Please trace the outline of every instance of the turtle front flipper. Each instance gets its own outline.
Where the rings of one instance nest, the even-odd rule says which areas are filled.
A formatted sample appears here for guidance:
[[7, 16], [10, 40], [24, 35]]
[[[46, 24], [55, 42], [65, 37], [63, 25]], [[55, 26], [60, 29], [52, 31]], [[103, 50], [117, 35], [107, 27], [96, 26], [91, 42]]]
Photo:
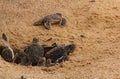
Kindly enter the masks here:
[[39, 20], [33, 23], [35, 24], [32, 25], [36, 26], [39, 26], [43, 24], [43, 20]]
[[62, 18], [59, 25], [62, 26], [64, 26], [67, 22], [65, 18]]
[[10, 45], [8, 41], [8, 39], [5, 33], [3, 33], [2, 36], [2, 40], [4, 44], [8, 47], [10, 47]]
[[51, 23], [49, 22], [51, 21], [48, 21], [44, 23], [45, 28], [49, 30], [50, 30]]

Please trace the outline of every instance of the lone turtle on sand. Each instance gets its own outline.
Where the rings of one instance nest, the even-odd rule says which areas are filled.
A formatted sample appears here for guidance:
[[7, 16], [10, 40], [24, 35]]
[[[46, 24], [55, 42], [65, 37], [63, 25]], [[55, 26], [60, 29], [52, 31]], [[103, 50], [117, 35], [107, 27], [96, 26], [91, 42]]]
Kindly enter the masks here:
[[56, 14], [51, 14], [44, 17], [43, 19], [39, 20], [33, 24], [35, 26], [44, 25], [46, 29], [48, 29], [49, 31], [51, 24], [59, 24], [60, 26], [64, 26], [66, 23], [67, 22], [65, 18], [63, 18], [61, 13], [54, 13]]

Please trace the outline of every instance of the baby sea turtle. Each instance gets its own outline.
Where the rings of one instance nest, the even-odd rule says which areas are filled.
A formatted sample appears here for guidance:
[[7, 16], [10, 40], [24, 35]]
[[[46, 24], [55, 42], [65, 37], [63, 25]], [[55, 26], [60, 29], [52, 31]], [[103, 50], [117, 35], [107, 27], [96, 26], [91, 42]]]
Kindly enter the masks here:
[[54, 13], [56, 14], [51, 14], [46, 16], [42, 19], [38, 21], [33, 24], [35, 26], [44, 25], [46, 29], [48, 29], [49, 31], [51, 24], [54, 24], [59, 23], [60, 26], [64, 26], [66, 23], [67, 22], [65, 18], [63, 18], [61, 13]]
[[17, 54], [16, 52], [14, 59], [13, 60], [14, 63], [19, 64], [27, 65], [28, 63], [29, 62], [23, 63], [24, 61], [22, 60], [26, 57], [28, 57], [24, 51], [23, 49], [19, 49], [21, 50], [16, 50]]
[[76, 44], [71, 44], [67, 45], [59, 45], [50, 50], [45, 54], [46, 60], [50, 59], [49, 60], [48, 62], [52, 61], [50, 62], [52, 63], [61, 63], [63, 61], [67, 60], [68, 58], [69, 53], [72, 53], [74, 50], [76, 46], [74, 45]]
[[[2, 51], [1, 53], [1, 57], [3, 57], [3, 59], [9, 62], [13, 62], [11, 61], [13, 60], [15, 56], [13, 50], [10, 46], [10, 44], [6, 35], [6, 34], [3, 33], [2, 35], [2, 39], [3, 43], [7, 46], [5, 47], [1, 47]], [[3, 49], [2, 50], [2, 48], [3, 48]]]
[[42, 45], [39, 44], [39, 39], [37, 38], [33, 38], [32, 44], [26, 47], [24, 51], [26, 55], [23, 59], [24, 62], [29, 62], [28, 66], [29, 64], [30, 66], [30, 64], [34, 66], [37, 65], [43, 65], [45, 60], [44, 56], [43, 58], [44, 54], [44, 47], [43, 49]]

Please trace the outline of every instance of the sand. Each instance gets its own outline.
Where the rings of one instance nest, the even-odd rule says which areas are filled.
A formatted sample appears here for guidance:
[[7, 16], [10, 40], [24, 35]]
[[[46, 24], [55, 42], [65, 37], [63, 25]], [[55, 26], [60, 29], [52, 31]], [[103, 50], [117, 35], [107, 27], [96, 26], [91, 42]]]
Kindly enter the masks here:
[[[69, 56], [69, 61], [64, 62], [60, 65], [55, 65], [57, 66], [46, 68], [48, 67], [41, 67], [23, 66], [16, 64], [11, 63], [4, 61], [0, 56], [0, 79], [19, 79], [22, 75], [27, 79], [120, 79], [120, 0], [96, 0], [96, 2], [90, 2], [90, 0], [0, 0], [0, 33], [2, 36], [2, 33], [6, 33], [9, 38], [10, 43], [12, 48], [20, 48], [26, 46], [31, 43], [33, 37], [39, 37], [41, 45], [42, 44], [47, 44], [49, 45], [55, 42], [62, 44], [66, 44], [75, 43], [77, 46], [74, 52], [74, 53]], [[42, 18], [46, 15], [50, 14], [58, 12], [62, 13], [65, 18], [67, 19], [67, 23], [65, 27], [59, 27], [59, 25], [55, 25], [51, 26], [51, 30], [47, 30], [42, 26], [37, 27], [32, 25], [34, 22]], [[47, 42], [45, 41], [50, 38], [52, 38], [52, 40]], [[0, 39], [0, 45], [4, 45], [2, 41]]]

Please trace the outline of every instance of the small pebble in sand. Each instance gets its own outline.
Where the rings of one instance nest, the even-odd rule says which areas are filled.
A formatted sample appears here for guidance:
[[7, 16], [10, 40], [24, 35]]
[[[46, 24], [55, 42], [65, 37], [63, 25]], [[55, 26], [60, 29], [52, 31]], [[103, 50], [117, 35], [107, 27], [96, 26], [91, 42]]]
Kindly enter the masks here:
[[85, 36], [84, 35], [80, 35], [80, 37], [85, 38]]
[[24, 79], [23, 75], [22, 77], [21, 75], [21, 79]]
[[23, 75], [22, 74], [21, 79], [28, 79], [24, 77], [25, 76]]

